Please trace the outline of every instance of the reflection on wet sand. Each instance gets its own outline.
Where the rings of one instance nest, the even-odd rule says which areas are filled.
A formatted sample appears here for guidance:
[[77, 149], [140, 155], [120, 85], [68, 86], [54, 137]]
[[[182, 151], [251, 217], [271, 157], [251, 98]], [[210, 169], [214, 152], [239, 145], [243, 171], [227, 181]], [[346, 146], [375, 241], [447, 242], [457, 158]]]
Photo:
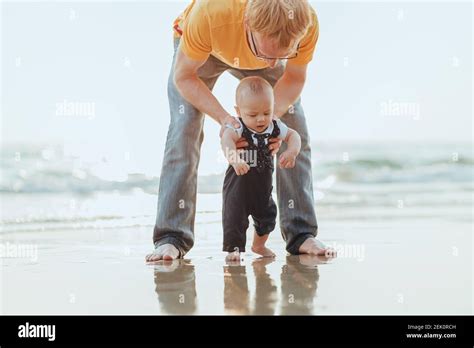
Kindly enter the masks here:
[[246, 266], [236, 265], [230, 265], [228, 266], [224, 266], [224, 308], [226, 313], [233, 314], [242, 314], [240, 315], [250, 314], [249, 301], [249, 292], [246, 271]]
[[254, 314], [263, 315], [271, 315], [275, 313], [275, 307], [277, 300], [277, 287], [274, 281], [271, 277], [266, 268], [267, 265], [273, 262], [273, 259], [265, 258], [255, 260], [252, 264], [253, 268], [256, 282], [256, 286], [254, 306]]
[[[267, 315], [275, 314], [278, 297], [277, 289], [275, 282], [267, 271], [266, 266], [275, 261], [270, 258], [260, 258], [252, 262], [255, 279], [255, 297], [253, 311], [249, 307], [249, 293], [245, 266], [230, 264], [224, 267], [224, 307], [227, 314], [244, 314]], [[282, 266], [281, 275], [280, 313], [286, 315], [298, 315], [313, 314], [313, 301], [316, 295], [319, 278], [317, 264], [324, 262], [321, 258], [306, 255], [286, 256], [286, 264]]]
[[[285, 315], [305, 315], [314, 314], [314, 300], [316, 296], [319, 278], [318, 264], [324, 263], [328, 260], [320, 257], [304, 255], [286, 257], [286, 263], [282, 266], [280, 275], [281, 291], [279, 292], [275, 281], [266, 267], [276, 261], [270, 258], [260, 258], [253, 261], [251, 267], [255, 281], [254, 298], [252, 302], [248, 283], [247, 266], [239, 263], [229, 263], [224, 266], [224, 310], [225, 314], [246, 315], [272, 315], [278, 313]], [[178, 260], [165, 263], [161, 262], [155, 265], [154, 279], [156, 287], [155, 288], [161, 308], [161, 312], [167, 314], [192, 314], [196, 312], [197, 302], [195, 267], [190, 260]], [[205, 291], [211, 291], [214, 289], [210, 288]]]
[[304, 315], [315, 314], [313, 311], [313, 305], [317, 290], [319, 278], [318, 264], [318, 260], [308, 255], [301, 255], [297, 256], [287, 256], [286, 265], [282, 265], [281, 280], [281, 290], [282, 294], [281, 305], [281, 315]]
[[196, 302], [196, 291], [195, 272], [194, 267], [189, 260], [176, 260], [174, 261], [163, 261], [154, 266], [154, 275], [155, 289], [163, 313], [172, 314], [191, 314], [195, 313], [197, 307]]
[[224, 267], [224, 309], [227, 314], [237, 314], [241, 315], [250, 314], [269, 315], [274, 314], [277, 297], [277, 288], [274, 281], [266, 270], [266, 266], [274, 261], [272, 258], [261, 258], [253, 261], [252, 264], [256, 285], [253, 310], [250, 309], [250, 296], [246, 271], [246, 266], [230, 263]]

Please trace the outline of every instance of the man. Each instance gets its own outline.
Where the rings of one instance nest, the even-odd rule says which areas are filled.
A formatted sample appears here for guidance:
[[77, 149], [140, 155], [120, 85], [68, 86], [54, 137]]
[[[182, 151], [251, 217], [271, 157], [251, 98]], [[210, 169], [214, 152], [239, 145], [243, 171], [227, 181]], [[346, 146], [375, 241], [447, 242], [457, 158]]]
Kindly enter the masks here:
[[[171, 118], [167, 138], [159, 189], [157, 218], [153, 238], [155, 251], [145, 257], [147, 261], [170, 260], [183, 257], [193, 246], [197, 183], [197, 172], [203, 135], [204, 114], [208, 115], [222, 126], [221, 133], [227, 123], [239, 127], [237, 120], [225, 110], [211, 92], [217, 79], [226, 70], [239, 79], [249, 76], [261, 76], [274, 86], [275, 102], [275, 116], [300, 134], [302, 142], [301, 150], [294, 168], [290, 170], [277, 168], [277, 191], [281, 231], [286, 244], [286, 250], [292, 254], [332, 255], [334, 250], [326, 248], [316, 237], [317, 227], [313, 197], [310, 141], [300, 97], [306, 79], [307, 65], [312, 59], [319, 32], [317, 16], [306, 0], [194, 0], [174, 23], [175, 37], [175, 53], [168, 83], [168, 94]], [[282, 144], [278, 139], [271, 139], [270, 149], [276, 154]], [[248, 145], [242, 137], [238, 147], [244, 147]]]

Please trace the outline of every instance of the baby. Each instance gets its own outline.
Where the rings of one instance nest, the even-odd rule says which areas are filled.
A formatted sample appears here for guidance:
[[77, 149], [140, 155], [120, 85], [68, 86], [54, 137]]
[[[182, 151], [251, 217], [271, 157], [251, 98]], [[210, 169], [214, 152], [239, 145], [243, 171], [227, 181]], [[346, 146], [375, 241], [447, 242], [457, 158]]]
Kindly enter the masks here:
[[[246, 238], [246, 232], [249, 223], [248, 216], [252, 214], [255, 230], [252, 251], [264, 257], [275, 257], [274, 253], [264, 245], [275, 226], [277, 210], [272, 194], [273, 157], [268, 146], [268, 138], [280, 138], [287, 144], [287, 149], [280, 155], [279, 164], [281, 168], [293, 168], [301, 147], [301, 140], [299, 134], [279, 120], [273, 120], [274, 98], [272, 86], [265, 80], [259, 77], [248, 77], [241, 80], [236, 91], [236, 110], [241, 127], [237, 129], [229, 124], [221, 137], [221, 144], [226, 158], [230, 164], [226, 172], [223, 188], [223, 223], [224, 237], [223, 250], [228, 252], [226, 261], [240, 261], [240, 253], [245, 252]], [[249, 144], [246, 149], [237, 151], [235, 142], [243, 136]]]

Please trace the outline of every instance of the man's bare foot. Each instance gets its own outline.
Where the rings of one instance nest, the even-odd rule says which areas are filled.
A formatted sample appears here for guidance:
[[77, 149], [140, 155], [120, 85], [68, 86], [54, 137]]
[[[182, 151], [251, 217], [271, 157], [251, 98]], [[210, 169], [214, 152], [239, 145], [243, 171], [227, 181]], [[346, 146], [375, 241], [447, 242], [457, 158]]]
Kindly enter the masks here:
[[268, 234], [264, 235], [265, 236], [260, 236], [255, 232], [254, 231], [254, 235], [253, 244], [251, 250], [255, 253], [260, 255], [263, 257], [271, 257], [271, 258], [275, 257], [275, 255], [272, 250], [271, 250], [265, 246], [265, 244], [269, 236]]
[[146, 255], [146, 262], [152, 262], [162, 260], [173, 260], [178, 258], [179, 256], [179, 251], [174, 245], [170, 244], [162, 244], [164, 245], [157, 246], [154, 251], [150, 254]]
[[299, 251], [301, 254], [305, 254], [330, 257], [335, 257], [337, 256], [337, 252], [333, 249], [325, 246], [321, 241], [315, 238], [309, 238], [304, 241], [302, 245], [300, 246]]

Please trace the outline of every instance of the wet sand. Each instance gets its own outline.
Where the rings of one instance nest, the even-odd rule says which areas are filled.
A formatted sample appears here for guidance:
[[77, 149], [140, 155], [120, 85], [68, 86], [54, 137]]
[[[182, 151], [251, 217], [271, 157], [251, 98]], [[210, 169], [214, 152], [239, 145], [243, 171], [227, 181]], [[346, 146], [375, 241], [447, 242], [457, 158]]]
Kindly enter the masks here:
[[15, 245], [32, 244], [37, 246], [37, 259], [17, 258], [1, 258], [1, 313], [8, 314], [268, 314], [469, 314], [473, 312], [472, 233], [469, 223], [406, 220], [408, 221], [324, 222], [321, 226], [320, 237], [340, 250], [338, 259], [329, 260], [313, 257], [287, 255], [278, 229], [271, 235], [269, 245], [277, 254], [276, 260], [260, 259], [249, 251], [239, 265], [227, 265], [224, 260], [225, 253], [221, 252], [221, 224], [212, 222], [196, 225], [196, 245], [184, 260], [164, 263], [145, 264], [144, 256], [151, 248], [151, 228], [94, 229], [75, 231], [53, 231], [10, 233], [1, 235], [1, 243]]

